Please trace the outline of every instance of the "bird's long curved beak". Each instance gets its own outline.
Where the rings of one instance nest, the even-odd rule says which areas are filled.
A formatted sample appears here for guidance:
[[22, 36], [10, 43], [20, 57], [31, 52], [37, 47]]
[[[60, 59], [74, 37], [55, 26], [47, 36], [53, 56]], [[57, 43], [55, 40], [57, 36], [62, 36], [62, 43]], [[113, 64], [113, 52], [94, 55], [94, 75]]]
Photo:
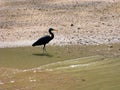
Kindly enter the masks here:
[[54, 29], [54, 31], [59, 31], [55, 29]]

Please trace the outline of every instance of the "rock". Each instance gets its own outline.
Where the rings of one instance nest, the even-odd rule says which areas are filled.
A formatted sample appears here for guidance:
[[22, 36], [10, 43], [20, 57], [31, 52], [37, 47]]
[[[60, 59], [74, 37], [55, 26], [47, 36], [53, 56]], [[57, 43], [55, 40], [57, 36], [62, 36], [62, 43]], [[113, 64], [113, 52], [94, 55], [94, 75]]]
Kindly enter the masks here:
[[109, 48], [113, 48], [113, 46], [111, 45], [109, 45]]
[[71, 26], [74, 26], [72, 23]]
[[84, 79], [82, 79], [82, 81], [87, 81]]

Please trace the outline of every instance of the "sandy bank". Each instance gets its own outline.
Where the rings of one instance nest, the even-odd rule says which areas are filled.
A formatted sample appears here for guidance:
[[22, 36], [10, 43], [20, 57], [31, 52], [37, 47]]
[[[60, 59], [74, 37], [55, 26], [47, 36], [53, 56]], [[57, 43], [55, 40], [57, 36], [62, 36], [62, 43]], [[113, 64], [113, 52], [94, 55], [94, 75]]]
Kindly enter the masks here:
[[119, 0], [66, 0], [68, 1], [60, 0], [62, 1], [55, 0], [51, 1], [51, 0], [44, 1], [34, 0], [34, 3], [32, 0], [30, 1], [19, 0], [19, 1], [14, 0], [7, 2], [3, 0], [1, 0], [0, 3], [0, 47], [4, 47], [25, 46], [31, 46], [32, 43], [40, 37], [44, 35], [48, 34], [48, 29], [51, 27], [59, 30], [59, 32], [55, 33], [55, 37], [53, 41], [50, 42], [50, 45], [78, 45], [103, 44], [116, 43], [120, 43], [120, 13], [120, 4]]

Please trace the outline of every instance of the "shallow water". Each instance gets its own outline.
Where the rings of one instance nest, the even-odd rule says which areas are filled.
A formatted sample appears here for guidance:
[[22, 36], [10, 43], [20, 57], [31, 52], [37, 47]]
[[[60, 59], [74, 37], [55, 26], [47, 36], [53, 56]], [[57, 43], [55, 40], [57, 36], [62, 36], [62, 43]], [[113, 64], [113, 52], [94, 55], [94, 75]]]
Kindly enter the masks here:
[[119, 79], [120, 72], [119, 74], [120, 66], [120, 57], [112, 58], [105, 58], [102, 56], [89, 56], [91, 57], [80, 58], [69, 60], [53, 63], [40, 66], [40, 67], [29, 69], [20, 70], [20, 69], [1, 68], [0, 69], [0, 74], [1, 72], [0, 79], [0, 90], [11, 90], [15, 89], [20, 90], [33, 90], [31, 89], [38, 90], [51, 90], [55, 89], [60, 90], [77, 90], [81, 89], [86, 90], [97, 90], [98, 88], [104, 90], [119, 90], [120, 88], [120, 77]]
[[48, 47], [47, 49], [49, 53], [47, 54], [42, 54], [42, 48], [37, 47], [35, 48], [30, 47], [10, 48], [4, 48], [0, 49], [0, 90], [69, 90], [96, 90], [100, 89], [105, 90], [119, 90], [120, 88], [120, 77], [119, 79], [120, 73], [119, 74], [120, 64], [120, 56], [119, 45], [115, 44], [117, 45], [113, 45], [113, 48], [108, 48], [110, 47], [105, 45], [99, 46], [67, 46], [61, 47], [57, 46], [53, 47], [49, 46]]
[[42, 47], [34, 47], [36, 48], [30, 47], [22, 47], [16, 48], [18, 47], [14, 48], [1, 48], [0, 51], [0, 67], [14, 68], [21, 69], [32, 68], [40, 66], [46, 64], [55, 62], [60, 61], [61, 61], [69, 59], [76, 58], [80, 57], [80, 47], [72, 47], [70, 50], [68, 46], [62, 47], [60, 47], [56, 46], [55, 48], [53, 47], [48, 46], [47, 48], [48, 52], [47, 54], [43, 54], [42, 49]]

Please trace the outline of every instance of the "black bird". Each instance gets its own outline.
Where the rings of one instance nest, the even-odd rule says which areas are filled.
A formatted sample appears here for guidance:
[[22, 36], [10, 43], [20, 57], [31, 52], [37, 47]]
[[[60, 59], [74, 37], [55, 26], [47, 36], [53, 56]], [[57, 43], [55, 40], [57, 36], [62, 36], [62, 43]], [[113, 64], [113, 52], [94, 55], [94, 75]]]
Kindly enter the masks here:
[[[52, 28], [49, 28], [49, 33], [50, 33], [50, 35], [47, 35], [40, 38], [37, 41], [32, 44], [32, 46], [40, 46], [40, 45], [45, 45], [43, 46], [43, 54], [45, 50], [47, 52], [45, 47], [47, 43], [49, 43], [54, 38], [54, 34], [52, 33], [52, 31], [59, 31]], [[51, 35], [51, 36], [50, 36]]]

